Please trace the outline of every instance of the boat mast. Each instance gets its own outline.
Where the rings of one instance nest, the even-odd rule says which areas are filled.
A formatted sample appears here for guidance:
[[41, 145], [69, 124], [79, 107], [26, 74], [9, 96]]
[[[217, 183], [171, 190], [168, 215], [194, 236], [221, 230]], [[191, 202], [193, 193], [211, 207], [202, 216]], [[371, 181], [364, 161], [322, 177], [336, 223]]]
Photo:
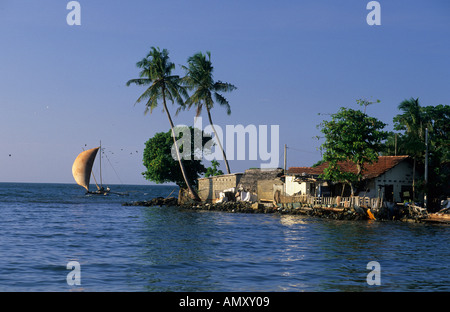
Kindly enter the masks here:
[[100, 185], [101, 189], [103, 187], [102, 182], [102, 166], [101, 164], [102, 154], [101, 139], [100, 142]]

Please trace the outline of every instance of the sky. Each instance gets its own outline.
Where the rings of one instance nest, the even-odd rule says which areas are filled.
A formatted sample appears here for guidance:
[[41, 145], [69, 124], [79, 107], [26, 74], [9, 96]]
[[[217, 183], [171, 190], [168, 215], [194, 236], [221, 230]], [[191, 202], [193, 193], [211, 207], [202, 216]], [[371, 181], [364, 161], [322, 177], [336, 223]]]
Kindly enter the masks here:
[[[445, 0], [416, 1], [380, 0], [380, 25], [369, 25], [366, 18], [373, 11], [367, 8], [368, 0], [277, 1], [259, 0], [171, 0], [95, 1], [80, 0], [80, 25], [69, 25], [66, 18], [73, 10], [65, 8], [70, 1], [60, 0], [0, 0], [0, 182], [25, 182], [74, 183], [71, 171], [73, 161], [84, 148], [96, 147], [101, 142], [105, 152], [103, 160], [103, 180], [112, 184], [152, 184], [143, 178], [142, 154], [146, 141], [158, 132], [167, 132], [170, 127], [161, 105], [150, 114], [144, 114], [144, 104], [134, 104], [145, 88], [125, 83], [130, 79], [138, 77], [139, 71], [135, 64], [146, 56], [152, 46], [168, 50], [171, 61], [176, 65], [174, 74], [185, 75], [181, 67], [194, 53], [210, 51], [214, 69], [214, 79], [234, 84], [238, 89], [225, 95], [231, 106], [231, 115], [218, 105], [213, 108], [213, 121], [225, 131], [227, 126], [254, 125], [261, 135], [266, 124], [269, 138], [274, 126], [278, 126], [279, 136], [268, 145], [278, 152], [278, 167], [283, 167], [284, 145], [287, 144], [287, 167], [312, 165], [321, 159], [318, 124], [341, 107], [359, 108], [355, 101], [362, 98], [382, 101], [367, 108], [367, 113], [387, 124], [386, 130], [392, 130], [392, 118], [399, 113], [397, 106], [404, 99], [418, 97], [422, 106], [450, 104], [450, 2]], [[265, 162], [259, 152], [256, 160], [251, 160], [248, 148], [255, 148], [257, 141], [238, 146], [228, 155], [232, 172], [242, 172], [251, 167], [259, 167]], [[175, 125], [194, 125], [195, 111], [184, 111], [175, 117], [176, 105], [168, 105]], [[247, 147], [245, 159], [237, 161], [237, 149]], [[202, 115], [203, 127], [208, 125], [205, 111]], [[219, 169], [226, 170], [223, 161]]]

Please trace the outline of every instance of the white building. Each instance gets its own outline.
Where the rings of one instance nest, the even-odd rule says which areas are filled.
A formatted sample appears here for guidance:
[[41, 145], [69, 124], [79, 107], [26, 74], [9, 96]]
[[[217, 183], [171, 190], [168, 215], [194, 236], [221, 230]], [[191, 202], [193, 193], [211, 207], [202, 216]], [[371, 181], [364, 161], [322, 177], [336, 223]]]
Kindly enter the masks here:
[[[413, 167], [411, 159], [407, 156], [380, 156], [377, 162], [367, 166], [363, 173], [364, 186], [359, 191], [359, 196], [376, 197], [383, 197], [383, 200], [391, 202], [400, 202], [412, 198], [413, 172]], [[316, 196], [334, 196], [341, 195], [343, 184], [341, 183], [330, 185], [320, 177], [324, 169], [328, 167], [328, 162], [315, 167], [290, 167], [286, 175], [286, 195], [305, 194]], [[339, 162], [340, 170], [356, 173], [356, 165], [351, 162]], [[344, 196], [348, 196], [350, 191], [348, 185], [344, 191]]]

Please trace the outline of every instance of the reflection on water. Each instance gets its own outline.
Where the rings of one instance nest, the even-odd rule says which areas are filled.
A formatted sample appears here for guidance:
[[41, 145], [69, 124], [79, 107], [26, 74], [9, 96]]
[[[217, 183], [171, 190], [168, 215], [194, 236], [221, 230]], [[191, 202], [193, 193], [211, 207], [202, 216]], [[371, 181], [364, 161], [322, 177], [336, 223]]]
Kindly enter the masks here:
[[[147, 261], [148, 289], [215, 291], [374, 291], [374, 286], [367, 285], [366, 278], [369, 271], [366, 267], [369, 261], [378, 261], [381, 265], [383, 283], [375, 290], [448, 290], [449, 275], [447, 267], [433, 265], [423, 270], [424, 259], [436, 261], [429, 256], [418, 256], [417, 252], [429, 252], [431, 248], [429, 242], [423, 235], [431, 229], [432, 235], [449, 235], [447, 228], [436, 231], [423, 225], [418, 226], [396, 223], [334, 221], [296, 216], [256, 215], [234, 214], [214, 212], [154, 211], [148, 210], [146, 221], [147, 231], [141, 260]], [[427, 282], [419, 282], [413, 275], [422, 276]], [[438, 254], [449, 254], [441, 249]], [[433, 278], [426, 275], [433, 274]]]
[[279, 222], [283, 225], [289, 226], [303, 224], [305, 225], [308, 224], [308, 219], [305, 219], [305, 217], [296, 215], [281, 215], [279, 218]]

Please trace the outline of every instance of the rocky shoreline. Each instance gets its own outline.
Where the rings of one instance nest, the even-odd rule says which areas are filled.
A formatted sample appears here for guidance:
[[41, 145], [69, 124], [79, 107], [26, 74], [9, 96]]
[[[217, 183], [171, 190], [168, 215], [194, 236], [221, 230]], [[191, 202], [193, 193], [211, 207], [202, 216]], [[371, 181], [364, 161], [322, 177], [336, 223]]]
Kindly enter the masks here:
[[287, 206], [283, 207], [271, 206], [267, 206], [258, 203], [240, 202], [208, 203], [188, 202], [190, 203], [178, 204], [177, 198], [171, 197], [167, 198], [160, 197], [145, 201], [140, 201], [121, 204], [124, 206], [144, 206], [148, 207], [153, 206], [158, 206], [177, 207], [183, 209], [199, 211], [218, 211], [232, 213], [243, 213], [266, 214], [300, 215], [305, 215], [337, 220], [367, 220], [368, 218], [364, 212], [358, 212], [353, 209], [338, 209], [318, 207], [296, 207], [296, 208]]
[[136, 201], [123, 203], [122, 206], [144, 206], [148, 207], [153, 206], [178, 206], [178, 199], [174, 197], [162, 198], [164, 197], [158, 197], [150, 200], [144, 201]]
[[130, 202], [121, 204], [124, 206], [143, 206], [150, 207], [161, 206], [197, 211], [218, 211], [232, 213], [274, 214], [287, 215], [302, 215], [337, 220], [352, 220], [350, 221], [363, 220], [392, 221], [419, 223], [431, 223], [450, 224], [450, 208], [443, 209], [448, 211], [440, 213], [428, 214], [418, 213], [409, 207], [398, 207], [395, 209], [389, 209], [385, 207], [379, 210], [373, 211], [363, 207], [336, 207], [301, 204], [280, 204], [276, 205], [272, 204], [253, 203], [241, 201], [234, 201], [219, 203], [215, 203], [195, 202], [189, 199], [180, 204], [178, 198], [174, 197], [158, 197], [150, 200]]

